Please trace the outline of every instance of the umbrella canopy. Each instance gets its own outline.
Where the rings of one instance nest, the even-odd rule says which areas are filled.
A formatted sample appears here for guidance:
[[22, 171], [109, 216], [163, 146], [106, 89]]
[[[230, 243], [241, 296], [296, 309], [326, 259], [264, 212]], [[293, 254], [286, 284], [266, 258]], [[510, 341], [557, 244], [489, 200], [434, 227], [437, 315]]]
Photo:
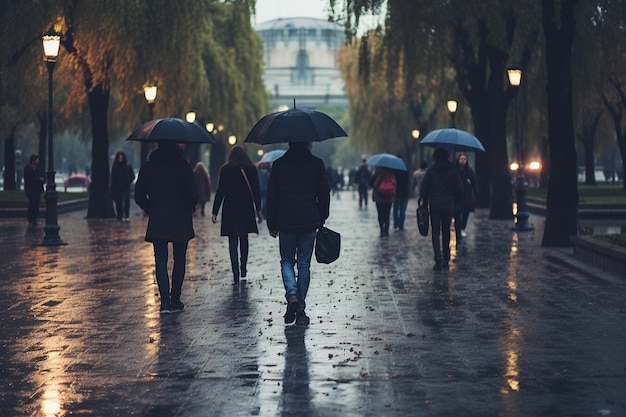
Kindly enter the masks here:
[[385, 153], [382, 153], [371, 156], [367, 161], [367, 164], [377, 167], [383, 167], [391, 169], [396, 170], [408, 171], [407, 167], [402, 159], [394, 155]]
[[264, 154], [260, 162], [265, 162], [272, 163], [276, 160], [284, 155], [286, 151], [284, 150], [274, 150], [268, 152]]
[[453, 150], [476, 151], [486, 152], [479, 140], [473, 135], [465, 131], [452, 128], [446, 128], [433, 131], [427, 134], [420, 142], [420, 144], [435, 147], [442, 147]]
[[152, 142], [169, 141], [188, 144], [199, 143], [215, 144], [216, 141], [212, 134], [199, 125], [176, 118], [166, 118], [162, 119], [155, 119], [142, 124], [125, 140], [131, 141]]
[[340, 137], [346, 137], [347, 133], [329, 116], [321, 112], [310, 110], [299, 109], [294, 107], [293, 109], [269, 114], [261, 118], [250, 131], [244, 141], [249, 143], [251, 142], [263, 145], [277, 143], [322, 141], [328, 139]]

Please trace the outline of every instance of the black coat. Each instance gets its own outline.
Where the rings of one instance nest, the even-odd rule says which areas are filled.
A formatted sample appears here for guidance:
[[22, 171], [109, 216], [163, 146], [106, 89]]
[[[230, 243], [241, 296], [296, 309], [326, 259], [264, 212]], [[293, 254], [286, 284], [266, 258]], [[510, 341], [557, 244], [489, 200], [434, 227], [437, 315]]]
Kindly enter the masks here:
[[198, 196], [192, 168], [183, 158], [180, 152], [165, 152], [161, 149], [157, 149], [150, 154], [149, 161], [144, 164], [140, 170], [135, 187], [135, 201], [149, 216], [145, 240], [151, 242], [162, 240], [173, 242], [182, 242], [187, 241], [195, 237], [193, 226], [192, 215], [198, 200]]
[[221, 226], [221, 236], [237, 236], [243, 234], [254, 233], [258, 233], [255, 209], [260, 212], [260, 189], [257, 169], [253, 165], [243, 168], [250, 184], [249, 188], [239, 166], [226, 164], [220, 170], [218, 187], [215, 196], [213, 207], [212, 214], [217, 215], [223, 202]]
[[425, 204], [429, 204], [431, 210], [436, 210], [440, 209], [453, 210], [456, 204], [458, 205], [463, 194], [460, 174], [456, 166], [448, 160], [441, 162], [437, 162], [427, 170], [421, 185], [420, 195]]
[[475, 209], [475, 195], [478, 195], [478, 186], [473, 169], [467, 164], [466, 164], [463, 169], [459, 169], [462, 182], [463, 186], [463, 196], [459, 204], [456, 209], [463, 212], [473, 212]]
[[313, 155], [307, 148], [290, 148], [283, 157], [275, 161], [272, 167], [268, 189], [267, 210], [267, 226], [270, 231], [275, 230], [287, 232], [303, 232], [314, 231], [322, 225], [329, 216], [330, 196], [330, 189], [323, 160]]
[[110, 194], [113, 199], [121, 198], [123, 192], [128, 192], [135, 177], [134, 171], [131, 166], [125, 163], [117, 163], [117, 160], [112, 166], [111, 175]]

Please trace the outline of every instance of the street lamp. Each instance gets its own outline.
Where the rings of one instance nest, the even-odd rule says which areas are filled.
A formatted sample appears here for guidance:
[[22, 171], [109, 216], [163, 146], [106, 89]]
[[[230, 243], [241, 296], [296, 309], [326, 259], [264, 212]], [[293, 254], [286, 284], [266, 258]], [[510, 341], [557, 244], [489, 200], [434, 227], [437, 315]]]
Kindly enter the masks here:
[[[158, 89], [157, 85], [145, 85], [144, 88], [144, 96], [149, 108], [149, 120], [152, 120], [154, 117], [154, 108]], [[146, 161], [152, 145], [148, 142], [142, 141], [140, 146], [140, 150], [141, 164], [142, 166]]]
[[46, 206], [46, 223], [43, 229], [45, 233], [42, 244], [44, 246], [52, 246], [65, 245], [66, 243], [62, 241], [59, 235], [60, 226], [58, 224], [57, 208], [58, 196], [56, 189], [54, 165], [53, 144], [52, 96], [53, 90], [53, 73], [60, 46], [60, 34], [52, 30], [42, 35], [42, 39], [44, 54], [44, 59], [47, 63], [48, 75], [48, 165], [46, 175], [47, 180], [45, 196]]
[[515, 136], [518, 164], [515, 191], [516, 189], [516, 199], [517, 205], [515, 226], [511, 230], [518, 231], [527, 231], [534, 230], [534, 226], [528, 222], [529, 214], [527, 210], [527, 204], [526, 193], [528, 186], [524, 176], [524, 162], [521, 145], [519, 121], [519, 106], [518, 102], [519, 90], [522, 78], [522, 68], [518, 65], [513, 65], [507, 68], [508, 79], [515, 92]]
[[196, 120], [197, 113], [193, 110], [191, 110], [187, 112], [185, 116], [186, 121], [190, 123], [194, 123]]
[[457, 127], [455, 125], [455, 116], [457, 109], [458, 104], [456, 100], [451, 99], [447, 101], [447, 108], [450, 114], [451, 122], [451, 127], [453, 128]]
[[228, 138], [228, 143], [232, 146], [236, 144], [237, 140], [236, 136], [234, 134], [230, 134]]
[[411, 133], [413, 139], [419, 139], [420, 135], [420, 130], [418, 129], [413, 129]]

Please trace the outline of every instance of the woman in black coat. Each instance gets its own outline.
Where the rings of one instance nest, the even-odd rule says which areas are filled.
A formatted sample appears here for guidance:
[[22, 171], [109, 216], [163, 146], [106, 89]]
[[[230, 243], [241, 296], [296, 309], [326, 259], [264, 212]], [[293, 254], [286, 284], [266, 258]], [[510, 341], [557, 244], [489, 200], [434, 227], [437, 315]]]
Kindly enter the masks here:
[[[156, 277], [161, 298], [161, 315], [183, 310], [184, 306], [180, 299], [185, 272], [186, 256], [188, 242], [195, 237], [192, 218], [198, 199], [198, 195], [192, 168], [183, 157], [181, 151], [175, 142], [159, 142], [158, 148], [149, 155], [149, 159], [140, 170], [135, 187], [135, 201], [149, 216], [145, 240], [154, 244]], [[173, 250], [173, 262], [171, 289], [168, 274], [168, 242], [172, 242]]]
[[455, 229], [457, 244], [460, 244], [467, 235], [465, 230], [468, 222], [470, 212], [475, 210], [474, 198], [478, 193], [478, 187], [474, 171], [469, 165], [467, 155], [464, 153], [460, 153], [457, 158], [457, 163], [463, 186], [463, 196], [455, 208], [455, 212], [454, 216], [455, 222]]
[[[260, 189], [257, 169], [245, 151], [241, 146], [234, 146], [229, 154], [227, 163], [221, 167], [220, 172], [218, 186], [215, 196], [212, 214], [212, 222], [217, 223], [217, 217], [220, 207], [223, 203], [221, 227], [221, 236], [229, 236], [229, 252], [234, 280], [235, 284], [239, 282], [239, 277], [247, 277], [247, 263], [249, 247], [248, 233], [258, 233], [257, 222], [255, 216], [261, 221], [262, 219]], [[238, 261], [238, 250], [240, 250], [240, 265]]]
[[130, 203], [130, 191], [131, 185], [135, 177], [134, 171], [127, 161], [126, 155], [121, 150], [115, 154], [115, 159], [112, 165], [110, 177], [110, 194], [115, 203], [116, 215], [118, 221], [129, 221]]

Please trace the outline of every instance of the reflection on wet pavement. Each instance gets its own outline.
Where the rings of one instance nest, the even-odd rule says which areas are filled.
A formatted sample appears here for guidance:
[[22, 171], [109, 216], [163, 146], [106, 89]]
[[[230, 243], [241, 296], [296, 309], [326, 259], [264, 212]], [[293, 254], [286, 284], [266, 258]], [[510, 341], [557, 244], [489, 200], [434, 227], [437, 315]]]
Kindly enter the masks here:
[[404, 416], [408, 415], [514, 417], [548, 415], [626, 415], [626, 366], [623, 348], [626, 337], [626, 283], [602, 273], [579, 269], [557, 260], [572, 256], [570, 251], [541, 249], [543, 219], [530, 217], [536, 231], [518, 235], [510, 230], [511, 222], [488, 220], [488, 212], [479, 210], [470, 217], [467, 239], [453, 251], [450, 272], [434, 272], [430, 239], [418, 236], [413, 207], [409, 205], [406, 231], [393, 231], [388, 238], [379, 238], [374, 207], [360, 211], [352, 193], [344, 193], [341, 199], [333, 199], [328, 226], [342, 233], [342, 256], [331, 265], [312, 264], [312, 285], [307, 299], [310, 327], [285, 326], [282, 321], [285, 306], [276, 241], [261, 224], [259, 235], [250, 235], [249, 276], [233, 286], [226, 238], [219, 236], [219, 226], [202, 217], [194, 217], [198, 237], [189, 246], [187, 272], [182, 296], [187, 308], [181, 313], [160, 317], [152, 247], [143, 240], [147, 220], [136, 210], [128, 224], [106, 219], [83, 219], [84, 212], [60, 216], [61, 233], [67, 247], [40, 247], [42, 230], [27, 227], [17, 220], [0, 219], [0, 239], [3, 243], [0, 299], [6, 307], [1, 319], [2, 330], [0, 416], [53, 417], [75, 415], [114, 416]]

